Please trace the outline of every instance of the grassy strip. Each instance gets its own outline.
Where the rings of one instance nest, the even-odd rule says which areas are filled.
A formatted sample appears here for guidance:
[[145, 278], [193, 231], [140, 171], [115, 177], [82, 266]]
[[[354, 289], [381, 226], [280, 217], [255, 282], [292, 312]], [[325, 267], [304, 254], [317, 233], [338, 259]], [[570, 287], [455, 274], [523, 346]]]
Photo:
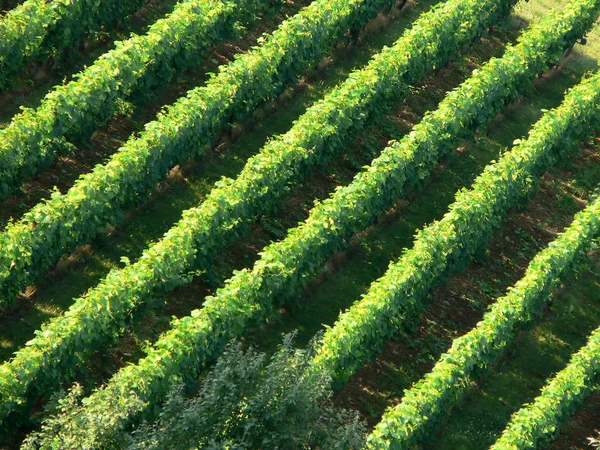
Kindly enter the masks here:
[[584, 254], [600, 231], [600, 200], [598, 198], [576, 217], [570, 227], [532, 260], [523, 278], [512, 287], [507, 295], [496, 302], [474, 329], [454, 341], [450, 350], [441, 357], [431, 372], [405, 393], [401, 403], [387, 411], [369, 437], [369, 447], [374, 448], [407, 448], [416, 443], [442, 421], [452, 407], [468, 389], [471, 377], [476, 371], [485, 370], [486, 366], [498, 357], [520, 330], [542, 313], [552, 290], [556, 288], [560, 277], [566, 275], [579, 258]]
[[574, 411], [583, 401], [596, 385], [600, 371], [600, 327], [591, 334], [586, 345], [573, 356], [568, 366], [551, 379], [533, 403], [526, 405], [514, 414], [509, 424], [497, 442], [492, 446], [490, 450], [506, 450], [531, 449], [540, 447], [552, 440], [558, 433], [559, 427]]

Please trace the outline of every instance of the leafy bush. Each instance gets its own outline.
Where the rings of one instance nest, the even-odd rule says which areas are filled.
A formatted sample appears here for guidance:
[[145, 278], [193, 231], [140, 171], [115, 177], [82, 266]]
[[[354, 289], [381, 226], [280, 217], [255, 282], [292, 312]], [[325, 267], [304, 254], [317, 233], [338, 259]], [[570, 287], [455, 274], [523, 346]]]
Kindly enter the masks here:
[[[243, 449], [263, 448], [276, 449], [360, 449], [364, 443], [366, 431], [365, 424], [359, 420], [356, 413], [334, 407], [331, 402], [330, 380], [326, 376], [309, 372], [309, 363], [314, 355], [315, 344], [310, 344], [307, 350], [296, 350], [292, 344], [294, 333], [285, 336], [282, 344], [271, 358], [253, 349], [244, 350], [242, 343], [235, 341], [228, 345], [224, 353], [202, 381], [198, 394], [191, 398], [186, 398], [184, 385], [180, 385], [171, 391], [157, 420], [148, 422], [129, 434], [121, 432], [114, 437], [110, 445], [115, 448], [144, 449], [230, 448]], [[94, 445], [77, 435], [70, 439], [69, 430], [77, 416], [82, 389], [78, 384], [55, 403], [55, 409], [61, 414], [48, 418], [40, 432], [29, 437], [24, 445], [24, 449], [53, 448], [87, 448]], [[63, 431], [60, 441], [55, 438], [59, 430]]]

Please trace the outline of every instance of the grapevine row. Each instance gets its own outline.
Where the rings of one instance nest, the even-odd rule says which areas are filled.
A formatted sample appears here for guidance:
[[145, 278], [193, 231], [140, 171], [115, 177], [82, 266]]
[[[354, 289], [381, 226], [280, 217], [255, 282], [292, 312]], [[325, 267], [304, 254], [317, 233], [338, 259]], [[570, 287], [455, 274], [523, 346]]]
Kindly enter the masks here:
[[536, 177], [559, 158], [564, 156], [590, 128], [598, 117], [597, 111], [600, 106], [600, 73], [583, 82], [569, 92], [561, 106], [544, 115], [532, 128], [527, 139], [502, 156], [498, 162], [487, 167], [474, 183], [471, 189], [460, 191], [444, 218], [417, 232], [412, 250], [405, 251], [397, 262], [391, 264], [386, 273], [372, 285], [362, 299], [341, 315], [334, 327], [328, 329], [315, 358], [315, 367], [328, 373], [337, 382], [343, 382], [367, 360], [377, 353], [385, 339], [400, 334], [405, 319], [414, 317], [424, 306], [426, 296], [448, 275], [463, 268], [477, 251], [486, 243], [511, 208], [523, 202], [533, 191], [537, 183]]
[[65, 253], [103, 233], [108, 225], [118, 223], [122, 218], [123, 209], [146, 197], [173, 166], [201, 152], [222, 126], [235, 117], [241, 118], [252, 111], [262, 102], [273, 97], [319, 61], [350, 28], [360, 28], [383, 7], [391, 4], [394, 0], [319, 0], [312, 3], [292, 18], [283, 22], [276, 31], [259, 46], [235, 59], [204, 85], [190, 91], [154, 121], [147, 124], [140, 137], [133, 137], [104, 165], [99, 165], [90, 173], [83, 175], [66, 194], [55, 193], [48, 201], [36, 205], [20, 221], [10, 224], [0, 236], [0, 307], [10, 306], [17, 294], [28, 285], [32, 284]]
[[261, 0], [187, 0], [177, 5], [172, 13], [152, 25], [147, 34], [138, 36], [116, 43], [116, 48], [103, 55], [68, 84], [57, 87], [44, 98], [40, 106], [34, 109], [27, 109], [15, 117], [7, 127], [0, 131], [0, 198], [6, 196], [24, 180], [52, 162], [71, 141], [79, 139], [95, 129], [97, 125], [109, 119], [116, 110], [119, 99], [129, 96], [137, 89], [149, 91], [168, 82], [178, 70], [184, 68], [210, 46], [231, 36], [238, 20], [246, 21], [257, 11], [266, 7], [269, 1]]
[[28, 0], [0, 17], [0, 86], [0, 90], [8, 87], [10, 82], [19, 74], [23, 67], [44, 52], [61, 52], [72, 46], [83, 36], [105, 24], [113, 23], [134, 12], [143, 4], [142, 0]]
[[592, 241], [600, 232], [600, 197], [578, 214], [569, 228], [532, 260], [523, 278], [510, 289], [507, 295], [497, 301], [475, 328], [462, 337], [455, 339], [449, 351], [440, 358], [431, 372], [405, 393], [400, 404], [386, 412], [367, 440], [371, 448], [408, 448], [416, 444], [438, 425], [468, 388], [472, 375], [485, 369], [507, 346], [515, 337], [517, 333], [542, 312], [552, 290], [556, 288], [560, 277], [564, 276], [591, 245]]
[[[255, 218], [258, 213], [273, 206], [285, 194], [287, 185], [298, 180], [330, 152], [343, 148], [345, 138], [362, 124], [372, 111], [398, 92], [402, 84], [416, 81], [426, 70], [441, 64], [486, 28], [510, 11], [514, 2], [503, 0], [451, 0], [425, 14], [391, 47], [386, 48], [363, 69], [353, 72], [346, 81], [309, 109], [286, 134], [269, 142], [258, 155], [250, 159], [237, 179], [220, 181], [201, 206], [185, 212], [182, 221], [168, 232], [163, 240], [146, 251], [137, 263], [110, 273], [102, 283], [77, 302], [64, 316], [47, 324], [11, 362], [0, 367], [0, 391], [4, 416], [18, 403], [25, 401], [29, 392], [62, 379], [74, 358], [88, 354], [107, 339], [118, 334], [120, 323], [156, 288], [167, 288], [178, 281], [185, 281], [193, 260], [200, 259], [220, 248], [239, 230], [241, 224]], [[141, 364], [117, 375], [117, 391], [123, 382], [144, 397], [147, 391], [157, 392], [157, 384], [164, 383], [175, 360], [195, 366], [215, 356], [230, 334], [240, 333], [245, 316], [264, 312], [236, 300], [226, 304], [210, 298], [203, 309], [175, 324], [175, 328]], [[126, 424], [135, 411], [128, 407], [135, 398], [118, 395], [123, 404], [108, 416], [103, 415], [88, 424], [102, 424], [98, 433], [103, 435]], [[200, 358], [185, 355], [197, 345], [206, 351]], [[199, 333], [193, 333], [196, 326], [203, 330]], [[187, 335], [194, 341], [185, 343]]]
[[516, 450], [537, 448], [555, 437], [560, 426], [586, 398], [597, 385], [598, 377], [600, 373], [600, 327], [591, 334], [586, 345], [573, 356], [568, 366], [557, 374], [543, 389], [541, 393], [532, 404], [525, 405], [521, 410], [514, 414], [509, 424], [497, 442], [492, 446], [490, 450]]
[[[329, 199], [315, 207], [305, 223], [289, 232], [285, 240], [267, 247], [253, 269], [239, 272], [207, 302], [208, 313], [198, 313], [198, 320], [181, 320], [163, 340], [163, 345], [143, 367], [123, 377], [96, 395], [83, 422], [97, 423], [95, 418], [103, 417], [112, 409], [122, 409], [130, 392], [138, 390], [141, 380], [153, 380], [154, 387], [148, 387], [142, 399], [155, 399], [166, 389], [160, 380], [166, 370], [172, 378], [190, 371], [190, 363], [207, 361], [206, 330], [210, 329], [219, 337], [214, 349], [229, 336], [240, 333], [253, 322], [269, 317], [271, 311], [277, 306], [273, 300], [285, 298], [301, 288], [305, 279], [319, 270], [330, 255], [344, 246], [344, 240], [369, 223], [399, 195], [405, 186], [417, 183], [435, 164], [441, 152], [448, 149], [473, 126], [485, 123], [495, 116], [505, 102], [526, 86], [536, 74], [544, 70], [547, 64], [555, 62], [570, 45], [590, 28], [596, 18], [600, 4], [598, 0], [569, 3], [560, 13], [550, 16], [534, 26], [521, 37], [517, 46], [508, 48], [503, 58], [492, 60], [469, 80], [445, 99], [436, 112], [429, 114], [406, 138], [383, 151], [382, 155], [348, 187], [340, 189]], [[179, 358], [169, 354], [174, 342], [180, 342], [185, 335], [184, 352]], [[225, 308], [221, 316], [217, 308]]]

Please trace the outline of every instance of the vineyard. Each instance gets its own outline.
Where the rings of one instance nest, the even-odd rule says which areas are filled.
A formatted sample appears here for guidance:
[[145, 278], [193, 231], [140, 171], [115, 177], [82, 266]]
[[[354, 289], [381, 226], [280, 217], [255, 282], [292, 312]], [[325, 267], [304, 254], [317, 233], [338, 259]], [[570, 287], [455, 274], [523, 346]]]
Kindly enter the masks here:
[[600, 0], [9, 0], [0, 3], [0, 447], [4, 449], [451, 449], [600, 449]]

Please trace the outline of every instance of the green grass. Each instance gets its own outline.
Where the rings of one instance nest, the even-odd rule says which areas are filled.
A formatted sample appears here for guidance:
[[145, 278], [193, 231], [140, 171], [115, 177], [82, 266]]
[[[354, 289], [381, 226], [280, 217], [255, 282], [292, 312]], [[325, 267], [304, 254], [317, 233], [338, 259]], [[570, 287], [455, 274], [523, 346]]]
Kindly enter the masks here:
[[565, 291], [555, 296], [551, 309], [543, 321], [535, 326], [510, 346], [501, 362], [491, 370], [491, 374], [485, 380], [458, 408], [443, 431], [442, 436], [429, 448], [436, 449], [465, 449], [473, 450], [489, 448], [505, 427], [511, 415], [525, 403], [533, 400], [548, 378], [566, 366], [572, 354], [585, 344], [587, 336], [600, 324], [600, 266], [595, 269], [584, 273], [577, 279], [571, 278]]

